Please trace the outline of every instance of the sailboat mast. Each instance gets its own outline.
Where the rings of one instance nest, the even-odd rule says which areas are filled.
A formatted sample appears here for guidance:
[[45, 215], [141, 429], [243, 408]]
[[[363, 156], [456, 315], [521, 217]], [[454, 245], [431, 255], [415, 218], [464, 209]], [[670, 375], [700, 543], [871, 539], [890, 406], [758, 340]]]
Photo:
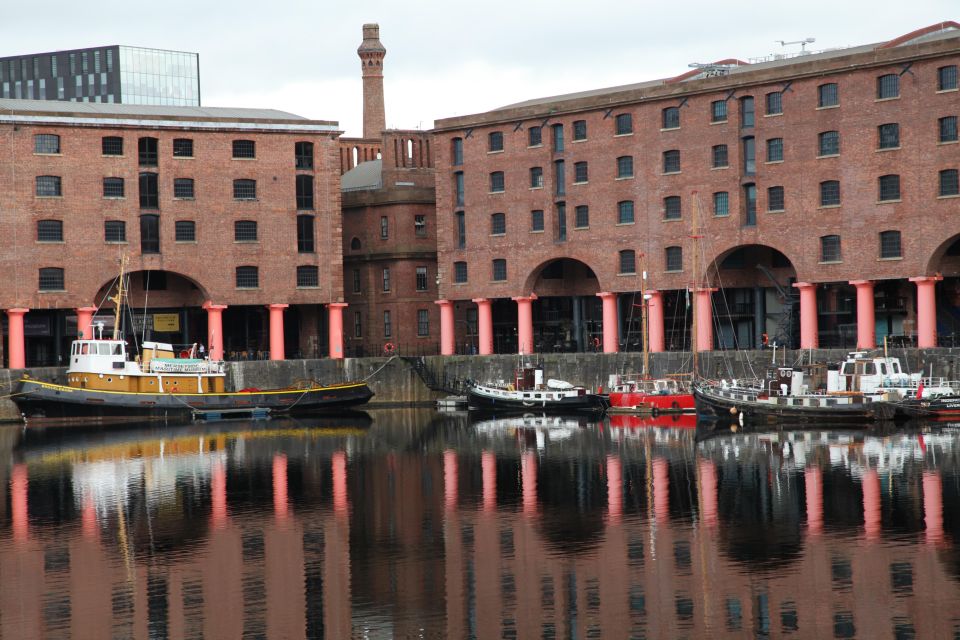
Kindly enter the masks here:
[[645, 254], [641, 253], [641, 326], [643, 349], [643, 373], [645, 377], [649, 376], [649, 356], [648, 333], [648, 325], [647, 304], [648, 304], [645, 285], [647, 274], [645, 266]]
[[124, 254], [120, 261], [120, 271], [118, 283], [118, 288], [116, 296], [112, 298], [115, 304], [115, 319], [112, 337], [113, 340], [118, 340], [120, 336], [122, 305], [125, 293], [124, 290], [126, 257]]
[[699, 274], [699, 241], [700, 237], [698, 224], [699, 200], [699, 195], [697, 191], [692, 191], [693, 198], [691, 222], [692, 258], [692, 281], [691, 292], [693, 296], [693, 309], [691, 327], [692, 376], [695, 380], [698, 370], [698, 352], [697, 347], [698, 321], [700, 298], [697, 291], [701, 286]]

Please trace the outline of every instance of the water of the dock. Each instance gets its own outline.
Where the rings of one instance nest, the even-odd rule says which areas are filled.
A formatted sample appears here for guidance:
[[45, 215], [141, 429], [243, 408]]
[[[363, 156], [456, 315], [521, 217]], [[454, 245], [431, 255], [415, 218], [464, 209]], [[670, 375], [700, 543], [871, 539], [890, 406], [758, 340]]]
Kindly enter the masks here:
[[701, 436], [685, 422], [617, 415], [595, 423], [583, 418], [537, 417], [469, 419], [466, 414], [423, 410], [382, 410], [309, 420], [226, 421], [167, 427], [143, 426], [0, 431], [0, 472], [7, 495], [0, 503], [0, 631], [2, 638], [743, 638], [954, 638], [960, 629], [960, 430], [947, 425], [886, 432], [815, 430]]

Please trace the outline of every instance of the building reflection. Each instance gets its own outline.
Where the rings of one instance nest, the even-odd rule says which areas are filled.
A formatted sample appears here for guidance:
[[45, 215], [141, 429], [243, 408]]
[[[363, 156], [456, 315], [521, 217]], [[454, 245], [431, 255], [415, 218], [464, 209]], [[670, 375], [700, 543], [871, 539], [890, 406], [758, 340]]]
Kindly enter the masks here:
[[455, 417], [378, 424], [366, 429], [331, 429], [279, 423], [243, 430], [186, 427], [178, 431], [126, 433], [63, 447], [4, 439], [9, 455], [0, 558], [0, 636], [17, 638], [72, 637], [338, 638], [363, 637], [733, 637], [795, 633], [803, 637], [952, 637], [960, 621], [950, 606], [958, 597], [959, 433], [947, 429], [925, 434], [798, 433], [732, 434], [697, 442], [695, 430], [621, 421], [592, 425], [579, 420], [531, 417], [470, 423]]

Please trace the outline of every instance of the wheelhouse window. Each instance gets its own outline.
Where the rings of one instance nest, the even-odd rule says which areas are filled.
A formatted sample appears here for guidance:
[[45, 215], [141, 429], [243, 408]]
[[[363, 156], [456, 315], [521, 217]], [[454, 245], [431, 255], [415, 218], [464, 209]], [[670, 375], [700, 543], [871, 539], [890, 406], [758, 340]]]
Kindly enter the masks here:
[[301, 141], [295, 143], [295, 169], [300, 170], [312, 170], [314, 167], [314, 147], [313, 142]]
[[259, 288], [259, 280], [258, 267], [254, 266], [237, 266], [235, 272], [235, 278], [236, 288], [241, 289], [254, 289]]
[[39, 269], [39, 281], [38, 286], [40, 291], [65, 291], [64, 268], [48, 267]]
[[235, 159], [252, 159], [256, 157], [255, 141], [251, 140], [234, 140], [232, 143], [232, 157]]

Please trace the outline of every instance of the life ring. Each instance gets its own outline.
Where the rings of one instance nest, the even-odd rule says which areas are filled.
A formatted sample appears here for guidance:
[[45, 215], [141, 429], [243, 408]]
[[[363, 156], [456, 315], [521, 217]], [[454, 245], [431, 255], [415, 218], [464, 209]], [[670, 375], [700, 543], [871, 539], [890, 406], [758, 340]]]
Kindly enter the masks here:
[[600, 339], [595, 337], [592, 342], [594, 347], [597, 348], [601, 347], [601, 343]]
[[385, 353], [389, 355], [390, 354], [394, 353], [396, 351], [396, 347], [393, 343], [389, 342], [385, 344], [383, 348]]

